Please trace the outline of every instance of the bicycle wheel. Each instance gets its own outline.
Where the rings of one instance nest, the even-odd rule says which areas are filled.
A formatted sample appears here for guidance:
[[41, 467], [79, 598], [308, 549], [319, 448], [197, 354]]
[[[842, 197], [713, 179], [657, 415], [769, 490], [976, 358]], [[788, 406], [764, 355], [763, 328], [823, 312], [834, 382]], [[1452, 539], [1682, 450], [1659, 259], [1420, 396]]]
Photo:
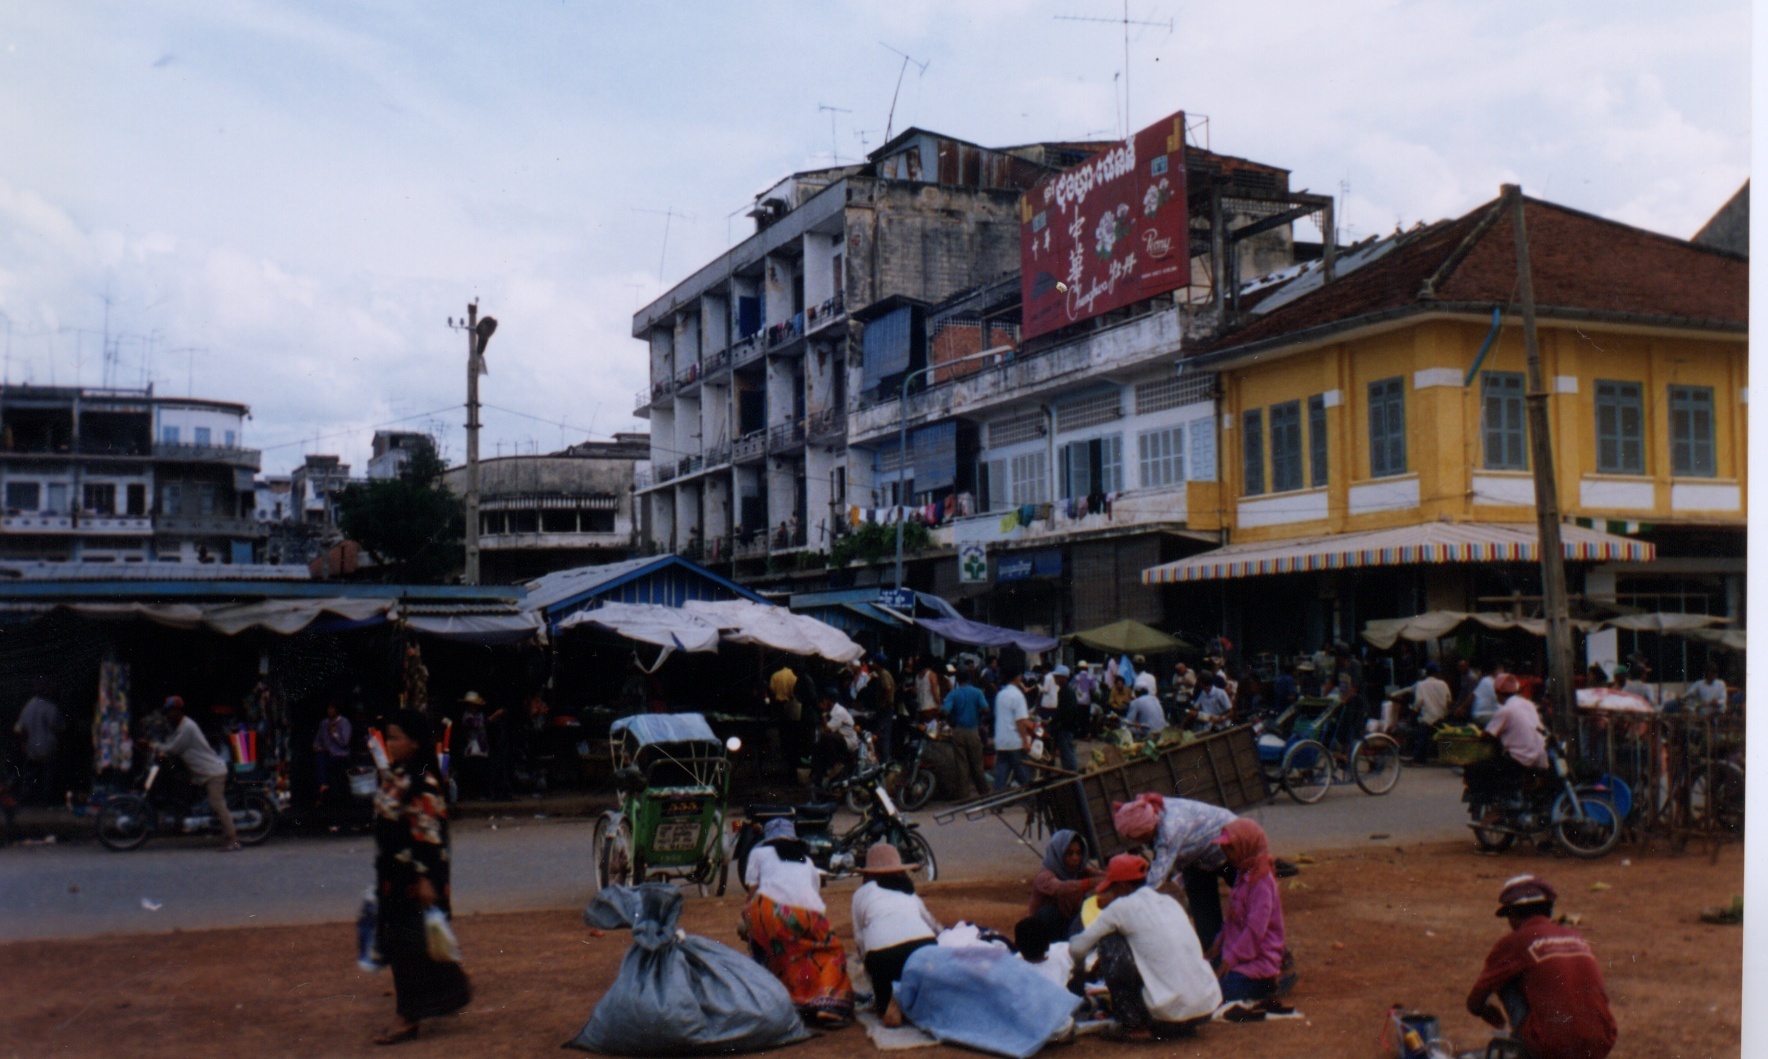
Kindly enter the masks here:
[[613, 819], [605, 815], [597, 821], [594, 840], [598, 888], [615, 884], [632, 885], [643, 881], [643, 869], [635, 853], [630, 822], [623, 815]]
[[1606, 797], [1579, 792], [1577, 809], [1573, 810], [1568, 796], [1563, 795], [1555, 805], [1553, 835], [1556, 842], [1567, 853], [1576, 857], [1590, 859], [1604, 856], [1618, 844], [1621, 836], [1621, 821], [1616, 807]]
[[1296, 801], [1305, 804], [1315, 804], [1324, 797], [1332, 784], [1333, 762], [1331, 752], [1322, 744], [1313, 740], [1302, 740], [1291, 746], [1284, 756], [1281, 771], [1283, 789]]
[[1695, 777], [1690, 786], [1690, 806], [1693, 819], [1710, 821], [1724, 831], [1736, 833], [1743, 831], [1745, 779], [1743, 771], [1734, 764], [1726, 763], [1715, 769], [1710, 791], [1707, 776], [1703, 773]]
[[1376, 733], [1367, 736], [1356, 744], [1351, 755], [1352, 774], [1356, 783], [1366, 794], [1378, 796], [1388, 794], [1398, 783], [1402, 768], [1400, 745], [1396, 740], [1382, 733]]
[[143, 799], [133, 796], [111, 798], [100, 812], [96, 825], [97, 839], [107, 848], [114, 851], [131, 851], [142, 846], [151, 834], [154, 811]]

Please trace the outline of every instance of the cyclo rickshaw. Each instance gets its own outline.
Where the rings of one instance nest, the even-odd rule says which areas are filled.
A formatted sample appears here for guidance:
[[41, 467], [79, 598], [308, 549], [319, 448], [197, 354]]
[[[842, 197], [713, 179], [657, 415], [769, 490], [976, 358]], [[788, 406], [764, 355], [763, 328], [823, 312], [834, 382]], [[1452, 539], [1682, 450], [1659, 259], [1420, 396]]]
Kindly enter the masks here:
[[1302, 697], [1269, 724], [1260, 724], [1257, 747], [1260, 764], [1268, 781], [1284, 790], [1296, 801], [1309, 805], [1322, 799], [1332, 785], [1352, 780], [1368, 795], [1384, 795], [1392, 790], [1401, 776], [1400, 744], [1385, 732], [1357, 733], [1347, 755], [1331, 748], [1340, 720], [1341, 707], [1338, 699]]
[[635, 715], [613, 722], [609, 742], [619, 807], [604, 813], [596, 822], [593, 841], [597, 888], [616, 883], [634, 885], [649, 881], [683, 881], [695, 883], [703, 896], [715, 885], [721, 896], [725, 885], [725, 821], [730, 772], [729, 754], [741, 746], [736, 737], [720, 743], [701, 713]]

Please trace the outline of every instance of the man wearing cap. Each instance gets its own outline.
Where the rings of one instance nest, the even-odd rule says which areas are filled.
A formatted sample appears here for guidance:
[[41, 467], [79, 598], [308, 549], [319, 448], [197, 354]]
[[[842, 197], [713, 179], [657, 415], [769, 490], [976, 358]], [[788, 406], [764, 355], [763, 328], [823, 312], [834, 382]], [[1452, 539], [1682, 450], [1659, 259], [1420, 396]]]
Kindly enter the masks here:
[[209, 805], [222, 831], [223, 840], [219, 848], [223, 851], [238, 851], [241, 847], [225, 797], [227, 765], [209, 744], [196, 722], [185, 714], [185, 704], [180, 696], [171, 696], [164, 703], [163, 712], [172, 730], [172, 736], [164, 742], [152, 744], [155, 754], [180, 757], [196, 782], [205, 788]]
[[1476, 762], [1465, 769], [1464, 778], [1469, 787], [1497, 793], [1519, 786], [1532, 770], [1541, 770], [1550, 767], [1541, 721], [1535, 704], [1519, 693], [1520, 683], [1515, 674], [1501, 673], [1495, 683], [1498, 693], [1507, 697], [1503, 704], [1492, 716], [1482, 735], [1498, 740], [1504, 752], [1482, 762]]
[[1466, 1000], [1467, 1010], [1496, 1028], [1509, 1024], [1511, 1034], [1527, 1048], [1530, 1059], [1605, 1059], [1617, 1040], [1617, 1027], [1609, 1007], [1598, 960], [1580, 933], [1551, 920], [1557, 892], [1547, 881], [1531, 874], [1510, 878], [1502, 889], [1497, 916], [1508, 919], [1512, 930], [1494, 945]]
[[1097, 949], [1100, 956], [1094, 973], [1109, 989], [1114, 1017], [1122, 1034], [1146, 1028], [1156, 1040], [1194, 1035], [1197, 1022], [1207, 1019], [1221, 1003], [1220, 987], [1187, 916], [1177, 901], [1148, 885], [1148, 863], [1131, 853], [1112, 857], [1098, 891], [1099, 915], [1068, 943], [1075, 968], [1085, 968], [1088, 955]]

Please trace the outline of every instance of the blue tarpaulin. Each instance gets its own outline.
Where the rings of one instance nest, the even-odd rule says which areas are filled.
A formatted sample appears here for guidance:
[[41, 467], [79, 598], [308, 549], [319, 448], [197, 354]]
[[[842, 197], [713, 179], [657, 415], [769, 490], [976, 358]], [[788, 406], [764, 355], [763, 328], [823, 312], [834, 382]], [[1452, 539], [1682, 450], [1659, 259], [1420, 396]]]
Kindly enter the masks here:
[[914, 488], [917, 493], [941, 489], [955, 485], [957, 470], [957, 421], [948, 421], [919, 428], [911, 435], [911, 448]]
[[989, 648], [1016, 646], [1027, 652], [1047, 652], [1055, 649], [1060, 642], [1055, 638], [981, 623], [960, 617], [918, 619], [921, 626], [947, 640], [966, 645]]

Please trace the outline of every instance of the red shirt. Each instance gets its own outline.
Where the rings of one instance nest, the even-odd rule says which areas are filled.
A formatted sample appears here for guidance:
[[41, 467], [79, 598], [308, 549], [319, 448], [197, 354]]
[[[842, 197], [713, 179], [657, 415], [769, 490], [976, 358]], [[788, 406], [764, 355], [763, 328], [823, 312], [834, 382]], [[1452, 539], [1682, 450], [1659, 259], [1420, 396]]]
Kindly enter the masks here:
[[1598, 961], [1580, 933], [1536, 915], [1495, 943], [1470, 994], [1470, 1000], [1497, 992], [1500, 987], [1515, 981], [1521, 988], [1530, 1011], [1521, 1026], [1512, 1029], [1538, 1059], [1605, 1059], [1616, 1041], [1617, 1031], [1609, 1006]]

